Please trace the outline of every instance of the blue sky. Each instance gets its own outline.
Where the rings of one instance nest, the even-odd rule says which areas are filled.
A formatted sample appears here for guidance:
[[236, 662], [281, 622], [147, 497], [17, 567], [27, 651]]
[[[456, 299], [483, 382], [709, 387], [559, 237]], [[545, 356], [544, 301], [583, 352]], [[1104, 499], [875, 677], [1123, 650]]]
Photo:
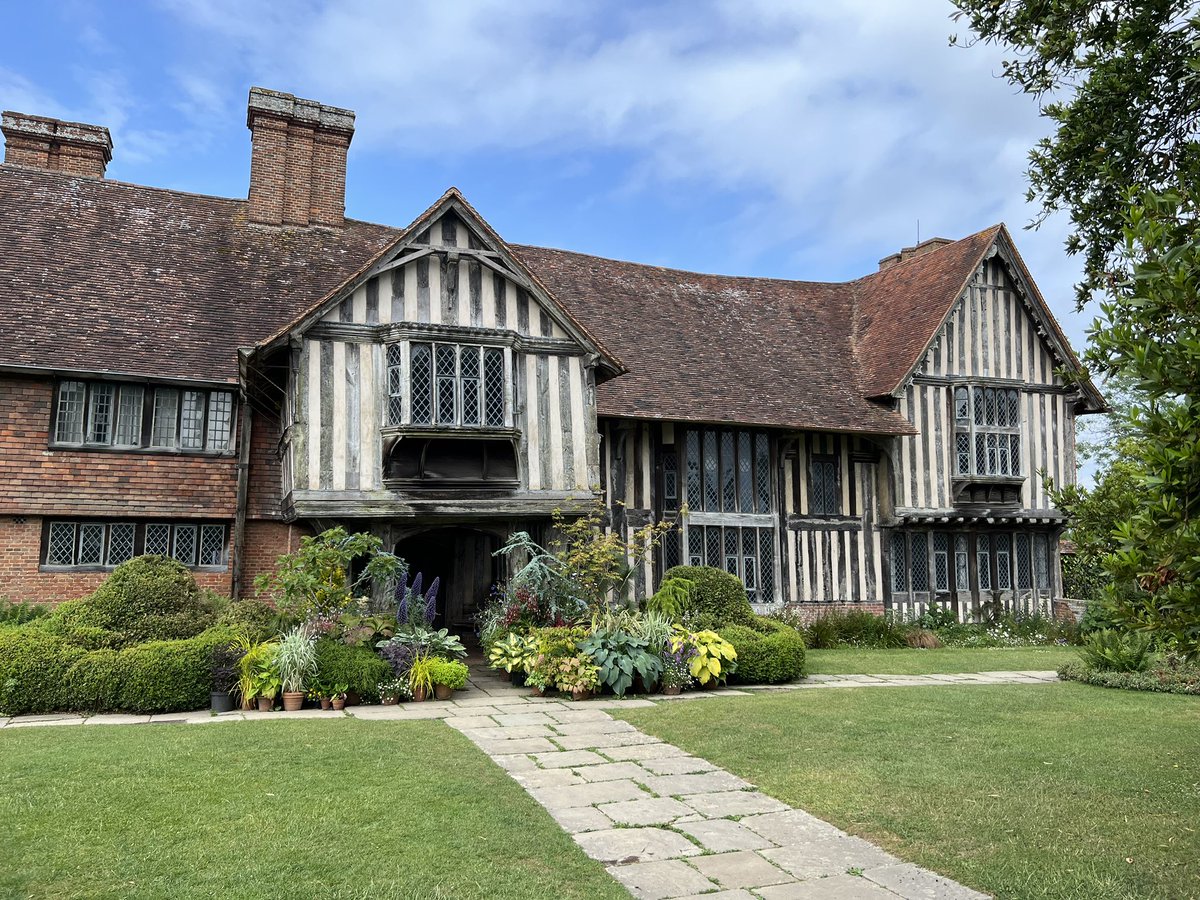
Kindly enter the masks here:
[[950, 48], [953, 6], [938, 0], [624, 3], [476, 2], [401, 3], [367, 0], [249, 3], [232, 0], [88, 3], [71, 0], [9, 7], [6, 52], [0, 63], [0, 107], [107, 125], [114, 136], [111, 178], [225, 196], [245, 196], [250, 163], [244, 104], [250, 84], [261, 85], [357, 110], [357, 130], [350, 153], [347, 203], [350, 216], [403, 226], [451, 184], [458, 185], [504, 238], [701, 271], [840, 281], [873, 271], [880, 259], [919, 236], [959, 237], [1004, 220], [1077, 349], [1090, 316], [1074, 314], [1071, 288], [1079, 268], [1061, 249], [1066, 223], [1061, 216], [1034, 232], [1022, 231], [1037, 210], [1024, 202], [1026, 151], [1046, 130], [1035, 103], [998, 78], [1000, 55], [994, 48]]

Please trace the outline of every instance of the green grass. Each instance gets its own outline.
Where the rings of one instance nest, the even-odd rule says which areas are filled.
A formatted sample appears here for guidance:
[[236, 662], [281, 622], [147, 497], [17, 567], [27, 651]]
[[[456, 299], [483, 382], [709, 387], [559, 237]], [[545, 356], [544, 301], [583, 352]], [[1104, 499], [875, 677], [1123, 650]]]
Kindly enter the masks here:
[[1076, 648], [1059, 646], [1005, 648], [941, 648], [933, 650], [902, 649], [880, 650], [852, 649], [807, 650], [807, 674], [942, 674], [989, 671], [1054, 670], [1062, 663], [1079, 657]]
[[523, 790], [464, 737], [439, 722], [366, 722], [346, 720], [147, 726], [88, 726], [5, 729], [0, 742], [0, 897], [240, 898], [613, 898], [627, 896], [597, 862], [591, 861]]
[[1042, 686], [965, 686], [811, 690], [663, 705], [616, 713], [641, 728], [755, 782], [764, 792], [879, 843], [896, 854], [1002, 898], [1184, 898], [1200, 896], [1200, 704], [1192, 697], [1130, 693], [1066, 684]]

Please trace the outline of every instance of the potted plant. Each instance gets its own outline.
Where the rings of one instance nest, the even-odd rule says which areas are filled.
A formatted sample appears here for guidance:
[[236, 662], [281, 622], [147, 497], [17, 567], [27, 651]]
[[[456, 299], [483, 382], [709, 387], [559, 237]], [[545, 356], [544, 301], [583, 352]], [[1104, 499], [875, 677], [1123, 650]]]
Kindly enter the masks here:
[[424, 702], [433, 688], [431, 669], [434, 658], [426, 654], [419, 654], [414, 657], [409, 670], [409, 681], [413, 702]]
[[305, 695], [305, 682], [315, 676], [317, 671], [316, 653], [313, 634], [305, 626], [298, 626], [288, 632], [278, 643], [275, 655], [275, 667], [278, 672], [283, 694], [283, 707], [285, 711], [296, 711], [302, 708]]
[[662, 693], [666, 695], [678, 695], [683, 690], [691, 686], [693, 679], [690, 672], [690, 658], [695, 655], [695, 648], [688, 645], [682, 647], [677, 651], [669, 651], [665, 654], [661, 679], [661, 685]]
[[381, 683], [379, 687], [382, 705], [395, 705], [412, 699], [412, 694], [407, 678], [395, 677]]
[[449, 700], [452, 696], [454, 691], [465, 689], [469, 672], [468, 667], [463, 663], [456, 660], [452, 661], [445, 660], [434, 656], [430, 661], [430, 677], [436, 698], [440, 700]]
[[258, 711], [267, 713], [273, 709], [275, 698], [278, 694], [281, 686], [279, 675], [271, 663], [266, 663], [256, 671], [254, 678], [254, 695], [257, 699]]
[[489, 662], [490, 666], [503, 672], [506, 677], [518, 684], [518, 679], [522, 679], [537, 655], [536, 639], [511, 631], [504, 639], [495, 643], [489, 654]]
[[554, 686], [553, 680], [542, 667], [535, 665], [530, 671], [526, 677], [526, 685], [530, 687], [532, 695], [539, 697], [544, 696], [547, 690]]
[[732, 644], [726, 641], [716, 632], [708, 630], [691, 633], [679, 626], [671, 637], [670, 649], [673, 653], [689, 645], [694, 649], [695, 653], [689, 660], [689, 672], [699, 683], [702, 688], [712, 688], [725, 681], [736, 669], [736, 651]]
[[240, 699], [242, 709], [249, 710], [253, 708], [257, 692], [257, 685], [263, 669], [269, 669], [277, 644], [273, 641], [255, 641], [243, 634], [238, 634], [230, 645], [240, 657], [236, 664], [237, 676], [234, 688]]
[[332, 686], [322, 679], [311, 679], [308, 684], [307, 695], [308, 699], [318, 702], [322, 710], [330, 710], [332, 707], [332, 699], [333, 691]]
[[223, 713], [232, 711], [234, 707], [232, 692], [236, 686], [238, 678], [237, 663], [240, 657], [239, 651], [233, 645], [223, 645], [214, 649], [211, 660], [211, 671], [212, 683], [210, 697], [211, 710], [215, 713]]
[[556, 682], [559, 689], [572, 695], [572, 699], [578, 701], [586, 699], [600, 686], [599, 667], [593, 664], [589, 657], [580, 654], [560, 660]]
[[331, 697], [331, 706], [334, 711], [341, 711], [345, 708], [347, 701], [346, 695], [348, 686], [342, 682], [333, 686]]

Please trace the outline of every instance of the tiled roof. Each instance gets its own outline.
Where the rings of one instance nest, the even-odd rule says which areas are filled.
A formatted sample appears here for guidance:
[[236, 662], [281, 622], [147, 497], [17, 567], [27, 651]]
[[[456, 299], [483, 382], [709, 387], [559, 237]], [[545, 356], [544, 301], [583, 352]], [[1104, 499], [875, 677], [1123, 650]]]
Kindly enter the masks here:
[[0, 364], [148, 374], [203, 380], [237, 381], [237, 347], [251, 346], [334, 289], [388, 243], [395, 230], [350, 220], [343, 229], [278, 229], [246, 224], [245, 202], [0, 165]]
[[[237, 380], [237, 348], [253, 346], [283, 329], [364, 270], [401, 236], [404, 230], [348, 220], [344, 229], [278, 229], [247, 224], [244, 202], [0, 165], [0, 364], [225, 381]], [[536, 247], [512, 246], [513, 253], [582, 326], [623, 363], [628, 373], [598, 385], [598, 408], [602, 415], [882, 433], [906, 433], [912, 427], [886, 404], [869, 399], [890, 393], [907, 374], [998, 232], [993, 228], [845, 285], [698, 274]]]

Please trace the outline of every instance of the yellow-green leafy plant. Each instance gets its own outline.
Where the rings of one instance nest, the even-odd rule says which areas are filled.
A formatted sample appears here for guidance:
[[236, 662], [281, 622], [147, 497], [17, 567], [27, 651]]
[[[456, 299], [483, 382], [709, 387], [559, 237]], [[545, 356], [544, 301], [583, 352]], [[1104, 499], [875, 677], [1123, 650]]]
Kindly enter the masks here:
[[706, 685], [711, 681], [718, 684], [724, 682], [736, 668], [737, 653], [733, 646], [714, 631], [708, 630], [692, 632], [678, 626], [671, 638], [671, 653], [679, 653], [689, 646], [695, 649], [695, 655], [689, 659], [689, 668], [692, 676], [702, 685]]
[[489, 653], [489, 663], [491, 668], [502, 669], [507, 672], [520, 671], [527, 672], [536, 660], [538, 655], [538, 642], [535, 638], [510, 631], [504, 639], [495, 643]]

